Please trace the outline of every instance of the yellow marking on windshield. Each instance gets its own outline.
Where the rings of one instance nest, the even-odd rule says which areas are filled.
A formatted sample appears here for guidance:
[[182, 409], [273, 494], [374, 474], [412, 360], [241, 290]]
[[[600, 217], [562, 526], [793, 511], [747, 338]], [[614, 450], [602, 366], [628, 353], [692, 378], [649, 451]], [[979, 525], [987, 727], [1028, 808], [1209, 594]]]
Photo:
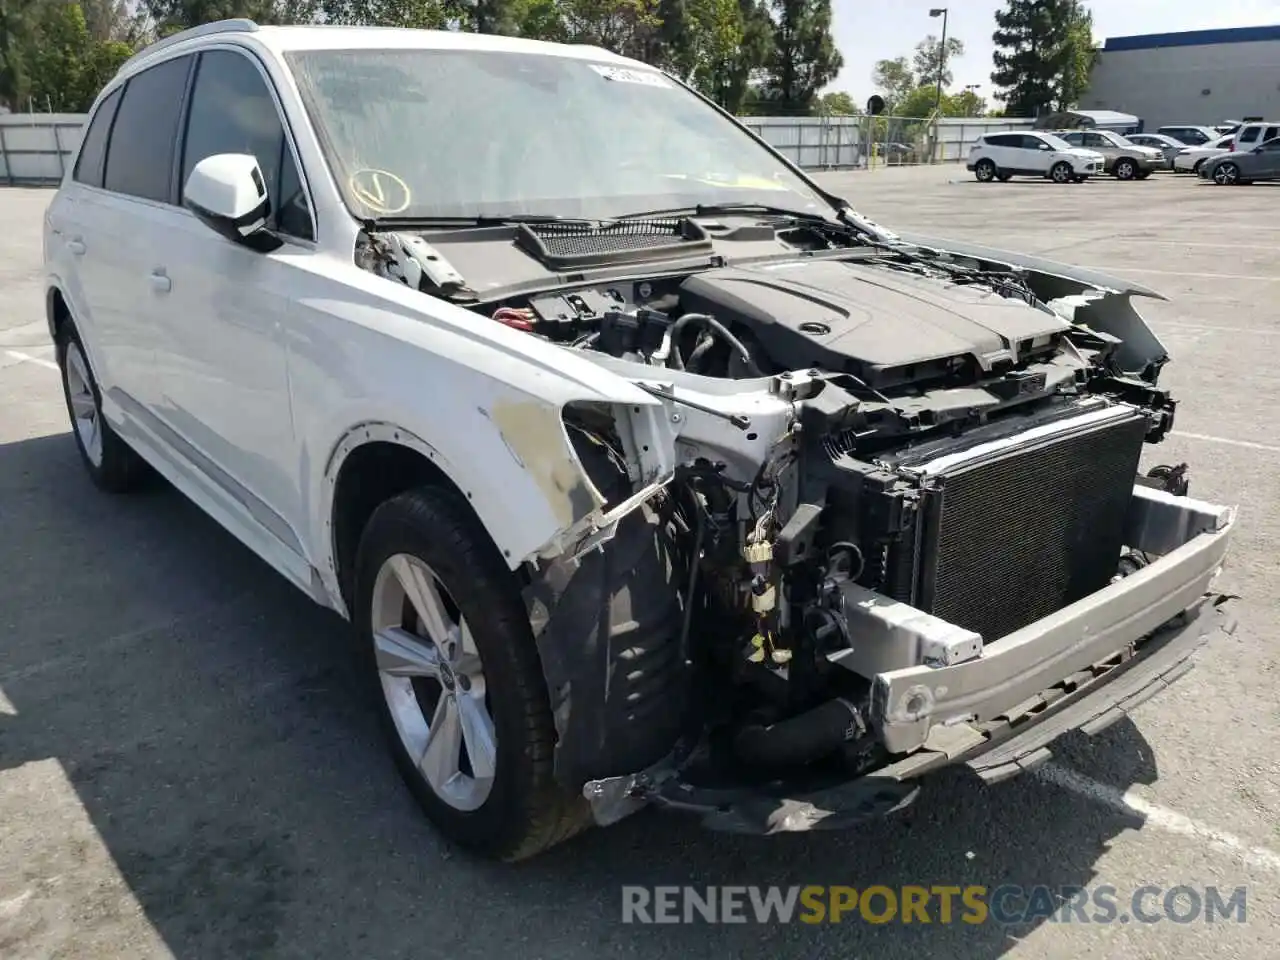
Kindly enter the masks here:
[[377, 213], [385, 215], [398, 213], [409, 207], [411, 200], [411, 190], [401, 178], [387, 171], [373, 168], [364, 168], [354, 172], [349, 181], [349, 186], [353, 194], [367, 207]]

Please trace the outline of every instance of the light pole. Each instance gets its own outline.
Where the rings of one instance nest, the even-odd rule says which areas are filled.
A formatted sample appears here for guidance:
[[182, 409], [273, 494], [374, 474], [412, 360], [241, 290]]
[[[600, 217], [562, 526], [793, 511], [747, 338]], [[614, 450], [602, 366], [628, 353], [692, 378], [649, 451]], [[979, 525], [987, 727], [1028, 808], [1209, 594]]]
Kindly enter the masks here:
[[940, 107], [943, 82], [943, 76], [945, 70], [947, 51], [946, 45], [947, 35], [947, 26], [948, 8], [934, 8], [929, 11], [930, 18], [942, 17], [941, 41], [939, 47], [939, 55], [935, 102], [935, 116]]
[[939, 61], [937, 65], [936, 92], [935, 99], [933, 141], [930, 160], [932, 162], [937, 152], [940, 132], [939, 116], [942, 90], [943, 73], [945, 72], [946, 54], [946, 39], [948, 8], [932, 8], [929, 12], [930, 18], [942, 17], [942, 23], [941, 40], [939, 48]]

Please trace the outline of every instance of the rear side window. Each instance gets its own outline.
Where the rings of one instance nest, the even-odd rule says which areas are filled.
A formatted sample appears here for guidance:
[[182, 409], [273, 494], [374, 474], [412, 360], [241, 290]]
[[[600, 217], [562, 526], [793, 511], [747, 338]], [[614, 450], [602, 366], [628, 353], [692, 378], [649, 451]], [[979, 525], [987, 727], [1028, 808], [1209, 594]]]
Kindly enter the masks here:
[[1016, 135], [1004, 134], [987, 135], [984, 139], [987, 145], [998, 147], [1015, 147], [1020, 146], [1021, 137]]
[[1264, 141], [1271, 140], [1280, 134], [1280, 129], [1276, 126], [1270, 126], [1266, 128], [1264, 135], [1260, 138]]
[[73, 172], [74, 181], [97, 187], [102, 187], [109, 134], [121, 99], [122, 88], [119, 88], [103, 99], [86, 130]]
[[182, 101], [192, 57], [183, 56], [149, 68], [128, 79], [112, 131], [104, 179], [106, 189], [136, 197], [165, 202], [172, 202], [171, 183]]
[[201, 54], [192, 94], [182, 158], [181, 179], [182, 191], [196, 163], [209, 156], [226, 153], [252, 154], [261, 168], [275, 217], [272, 226], [294, 236], [313, 239], [306, 197], [287, 139], [281, 116], [265, 78], [247, 55], [227, 50], [213, 50]]
[[1257, 141], [1261, 128], [1254, 126], [1241, 128], [1237, 136], [1237, 144], [1253, 143]]

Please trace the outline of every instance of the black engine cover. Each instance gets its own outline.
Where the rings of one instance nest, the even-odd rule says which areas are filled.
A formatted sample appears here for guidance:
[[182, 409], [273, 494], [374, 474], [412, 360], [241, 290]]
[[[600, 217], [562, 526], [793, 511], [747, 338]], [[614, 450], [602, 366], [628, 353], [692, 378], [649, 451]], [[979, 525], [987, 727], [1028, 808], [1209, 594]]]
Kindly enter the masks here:
[[866, 263], [818, 260], [714, 269], [688, 278], [681, 286], [681, 305], [686, 310], [705, 313], [749, 331], [775, 371], [814, 368], [853, 374], [872, 386], [882, 388], [946, 375], [956, 358], [972, 357], [982, 371], [1012, 360], [1069, 328], [1066, 322], [1050, 313], [973, 285], [962, 285]]

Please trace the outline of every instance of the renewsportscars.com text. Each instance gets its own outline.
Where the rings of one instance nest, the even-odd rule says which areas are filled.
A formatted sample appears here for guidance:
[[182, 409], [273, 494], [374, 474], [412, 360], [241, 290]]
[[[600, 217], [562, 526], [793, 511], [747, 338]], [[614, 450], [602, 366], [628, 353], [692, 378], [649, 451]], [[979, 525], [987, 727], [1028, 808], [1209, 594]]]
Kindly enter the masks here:
[[944, 885], [899, 887], [873, 886], [866, 887], [809, 885], [801, 886], [622, 887], [622, 922], [627, 923], [824, 923], [981, 924], [1016, 925], [1037, 922], [1074, 923], [1244, 923], [1246, 918], [1246, 887], [1232, 888], [1148, 885], [1126, 890], [1107, 885], [1085, 887]]

